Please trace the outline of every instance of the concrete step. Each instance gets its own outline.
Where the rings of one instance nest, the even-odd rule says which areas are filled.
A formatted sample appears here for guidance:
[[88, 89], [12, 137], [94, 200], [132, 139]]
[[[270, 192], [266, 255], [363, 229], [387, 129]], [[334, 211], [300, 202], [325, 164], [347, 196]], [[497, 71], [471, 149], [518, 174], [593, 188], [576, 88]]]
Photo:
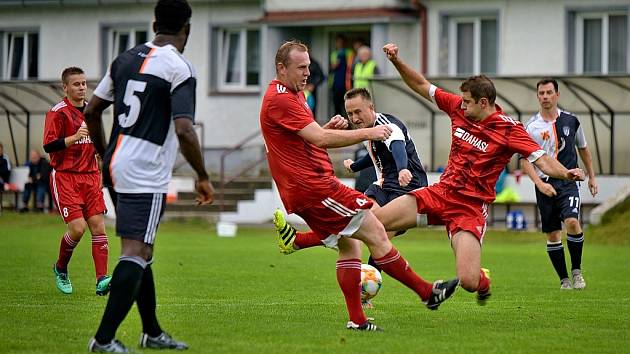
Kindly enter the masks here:
[[264, 177], [241, 177], [234, 181], [226, 185], [226, 189], [224, 189], [224, 196], [223, 209], [220, 205], [220, 183], [219, 179], [215, 177], [210, 179], [215, 189], [215, 200], [213, 204], [197, 207], [195, 204], [196, 192], [179, 192], [177, 201], [167, 204], [165, 212], [165, 217], [170, 218], [175, 218], [200, 217], [211, 220], [218, 217], [219, 212], [236, 212], [239, 200], [255, 200], [255, 189], [270, 189], [272, 185], [271, 177], [266, 176]]
[[[271, 177], [241, 177], [229, 183], [224, 187], [227, 189], [271, 189], [272, 181]], [[220, 180], [217, 178], [211, 178], [211, 181], [216, 191], [218, 191], [220, 187]]]
[[215, 223], [218, 222], [220, 213], [216, 212], [198, 211], [170, 211], [166, 210], [162, 219], [167, 220], [185, 220], [193, 218], [197, 218], [204, 219], [211, 223]]
[[[237, 188], [229, 188], [224, 190], [224, 200], [254, 200], [255, 189]], [[179, 192], [178, 195], [178, 200], [193, 200], [197, 197], [195, 192]], [[220, 191], [217, 187], [215, 190], [215, 198], [218, 200], [220, 196]]]
[[[217, 200], [211, 205], [196, 206], [194, 200], [179, 200], [173, 203], [167, 203], [165, 211], [168, 212], [174, 211], [179, 212], [189, 211], [192, 212], [221, 212], [221, 207], [218, 200]], [[238, 200], [224, 200], [224, 204], [223, 211], [237, 211], [237, 206]]]

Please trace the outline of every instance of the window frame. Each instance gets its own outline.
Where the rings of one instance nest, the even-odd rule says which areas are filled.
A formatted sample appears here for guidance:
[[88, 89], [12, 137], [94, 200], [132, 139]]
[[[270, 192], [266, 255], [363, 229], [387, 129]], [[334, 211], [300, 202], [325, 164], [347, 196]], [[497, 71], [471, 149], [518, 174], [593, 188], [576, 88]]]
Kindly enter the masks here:
[[[447, 44], [440, 47], [446, 49], [447, 55], [447, 61], [446, 74], [450, 76], [473, 75], [478, 75], [482, 73], [481, 68], [482, 48], [481, 44], [482, 32], [482, 21], [487, 20], [492, 20], [496, 21], [497, 38], [496, 59], [496, 66], [493, 72], [486, 72], [486, 74], [495, 75], [500, 73], [500, 59], [501, 37], [500, 29], [501, 31], [500, 12], [497, 10], [488, 10], [490, 11], [478, 12], [472, 14], [456, 13], [447, 13], [440, 16], [444, 22], [446, 31], [445, 36], [441, 36], [442, 40], [446, 40]], [[457, 44], [458, 40], [457, 33], [458, 24], [473, 23], [473, 73], [458, 73], [457, 60], [459, 52]]]
[[[218, 26], [213, 28], [214, 36], [213, 36], [216, 41], [214, 60], [216, 64], [211, 71], [216, 74], [215, 80], [211, 80], [215, 83], [215, 88], [217, 93], [255, 93], [260, 92], [262, 72], [262, 66], [260, 60], [260, 52], [262, 49], [261, 43], [262, 37], [260, 28], [247, 26]], [[239, 35], [239, 44], [238, 49], [241, 55], [239, 66], [242, 74], [238, 83], [229, 83], [225, 80], [228, 68], [227, 62], [229, 57], [229, 48], [224, 51], [224, 39], [226, 34], [233, 34], [236, 33]], [[248, 44], [247, 39], [249, 31], [258, 31], [258, 49], [259, 53], [258, 72], [258, 84], [247, 84], [247, 72]]]
[[[107, 24], [101, 25], [101, 34], [102, 44], [101, 42], [102, 74], [104, 75], [112, 61], [115, 59], [118, 54], [113, 53], [121, 33], [128, 33], [130, 37], [129, 43], [132, 44], [127, 46], [126, 50], [133, 48], [135, 45], [137, 32], [142, 31], [146, 32], [146, 41], [151, 41], [151, 24], [147, 23], [109, 23]], [[115, 32], [118, 32], [118, 36], [114, 37]]]
[[[39, 29], [31, 28], [21, 28], [17, 29], [0, 29], [0, 40], [2, 44], [2, 48], [0, 50], [0, 79], [5, 80], [25, 81], [33, 79], [36, 80], [39, 78], [40, 66], [40, 42]], [[11, 78], [11, 65], [13, 61], [13, 51], [14, 45], [9, 45], [9, 36], [11, 36], [11, 42], [16, 38], [23, 38], [22, 56], [20, 66], [20, 67], [23, 68], [21, 77]], [[30, 57], [29, 48], [29, 37], [32, 33], [37, 35], [37, 46], [38, 44], [36, 59], [36, 76], [29, 76], [29, 61]]]
[[[579, 74], [602, 74], [606, 75], [610, 73], [609, 68], [609, 57], [610, 53], [609, 42], [609, 31], [610, 25], [609, 20], [610, 16], [617, 16], [622, 15], [626, 16], [627, 25], [630, 29], [630, 16], [628, 11], [620, 10], [602, 10], [598, 11], [574, 11], [574, 25], [575, 30], [573, 43], [575, 60], [574, 67], [574, 73]], [[596, 19], [601, 20], [602, 33], [601, 38], [601, 70], [598, 72], [585, 72], [584, 62], [584, 26], [585, 20], [591, 20]], [[630, 48], [626, 48], [626, 63], [628, 62]], [[623, 73], [630, 73], [630, 65], [626, 64], [626, 68]], [[629, 40], [628, 35], [628, 31], [626, 31], [626, 39]], [[620, 72], [613, 72], [613, 74], [620, 74]]]

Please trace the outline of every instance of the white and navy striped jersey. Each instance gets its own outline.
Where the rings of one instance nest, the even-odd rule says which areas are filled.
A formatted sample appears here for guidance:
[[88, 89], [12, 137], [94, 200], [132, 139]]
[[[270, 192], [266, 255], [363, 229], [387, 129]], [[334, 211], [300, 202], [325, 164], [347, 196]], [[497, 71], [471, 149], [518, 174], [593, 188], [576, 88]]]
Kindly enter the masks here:
[[[527, 122], [526, 127], [527, 132], [542, 148], [549, 156], [555, 158], [568, 169], [576, 168], [578, 165], [577, 153], [575, 147], [586, 149], [587, 145], [583, 130], [577, 117], [570, 113], [558, 109], [558, 117], [553, 121], [546, 121], [539, 112], [535, 115]], [[548, 176], [534, 166], [539, 177], [543, 178]]]
[[[389, 114], [377, 113], [374, 126], [383, 125], [387, 125], [392, 131], [390, 137], [384, 141], [373, 141], [369, 140], [363, 142], [373, 162], [377, 175], [377, 182], [384, 190], [401, 191], [399, 190], [410, 191], [427, 185], [427, 178], [426, 173], [417, 154], [415, 145], [408, 133], [406, 126], [397, 118]], [[407, 187], [401, 187], [398, 180], [398, 172], [395, 160], [390, 149], [392, 142], [398, 140], [404, 142], [408, 161], [408, 169], [411, 173], [413, 177], [411, 181]]]
[[192, 65], [171, 44], [160, 47], [148, 42], [137, 46], [119, 55], [112, 63], [107, 73], [93, 93], [97, 96], [108, 101], [114, 102], [114, 122], [111, 137], [104, 157], [104, 165], [110, 167], [104, 171], [105, 181], [109, 182], [109, 176], [116, 191], [122, 193], [166, 193], [171, 176], [178, 147], [173, 121], [179, 118], [194, 119], [196, 78]]

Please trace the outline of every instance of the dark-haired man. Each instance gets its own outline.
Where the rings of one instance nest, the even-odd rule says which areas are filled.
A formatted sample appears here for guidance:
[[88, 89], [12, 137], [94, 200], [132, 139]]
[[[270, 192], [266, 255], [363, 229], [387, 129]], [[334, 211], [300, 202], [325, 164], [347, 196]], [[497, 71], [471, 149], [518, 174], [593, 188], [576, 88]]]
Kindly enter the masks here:
[[[577, 183], [548, 176], [523, 158], [523, 169], [535, 184], [537, 203], [541, 215], [542, 231], [547, 235], [547, 253], [555, 270], [559, 277], [561, 290], [584, 289], [586, 284], [582, 274], [581, 263], [584, 236], [579, 220], [581, 201]], [[597, 193], [598, 188], [595, 178], [592, 161], [583, 130], [577, 117], [558, 108], [559, 91], [557, 80], [550, 78], [544, 78], [537, 83], [537, 96], [541, 110], [526, 123], [526, 131], [546, 152], [550, 156], [554, 156], [564, 167], [573, 168], [578, 166], [576, 147], [587, 171], [589, 190], [594, 197]], [[562, 242], [562, 222], [567, 227], [567, 243], [572, 265], [572, 283], [568, 276]]]
[[46, 115], [43, 143], [44, 150], [50, 154], [52, 171], [50, 175], [50, 187], [60, 214], [68, 228], [61, 239], [58, 258], [53, 267], [57, 288], [64, 294], [71, 294], [73, 290], [67, 268], [75, 248], [81, 240], [87, 226], [92, 234], [92, 254], [96, 275], [96, 295], [108, 294], [111, 277], [107, 275], [108, 263], [108, 242], [103, 215], [106, 210], [101, 187], [101, 175], [96, 158], [96, 152], [88, 133], [83, 114], [86, 103], [85, 99], [87, 88], [85, 73], [80, 67], [69, 67], [64, 69], [61, 76], [63, 90], [66, 95], [64, 99], [51, 108]]
[[[185, 0], [160, 0], [155, 7], [154, 40], [137, 46], [119, 55], [111, 64], [109, 70], [96, 89], [85, 113], [88, 127], [96, 149], [103, 156], [106, 185], [112, 183], [118, 196], [116, 230], [122, 244], [120, 260], [113, 274], [109, 299], [98, 330], [89, 343], [88, 350], [96, 352], [127, 352], [125, 346], [115, 338], [116, 331], [135, 301], [139, 310], [143, 329], [139, 347], [146, 348], [183, 350], [187, 348], [187, 344], [175, 340], [162, 330], [157, 320], [155, 288], [151, 266], [154, 243], [159, 222], [164, 210], [166, 195], [179, 142], [182, 153], [197, 174], [196, 192], [199, 205], [213, 202], [213, 190], [206, 172], [198, 140], [193, 127], [196, 79], [192, 65], [181, 55], [188, 40], [192, 10]], [[107, 149], [102, 124], [102, 111], [114, 103], [114, 125]]]
[[422, 223], [445, 224], [455, 254], [457, 275], [463, 288], [470, 292], [477, 292], [478, 303], [483, 306], [490, 295], [490, 281], [488, 269], [481, 268], [481, 247], [486, 228], [487, 206], [495, 199], [495, 184], [501, 172], [514, 153], [519, 153], [547, 174], [560, 179], [584, 180], [584, 172], [577, 168], [568, 170], [554, 159], [546, 155], [539, 145], [529, 137], [521, 123], [506, 115], [495, 102], [496, 91], [492, 81], [483, 75], [470, 77], [460, 85], [461, 96], [449, 93], [433, 85], [399, 58], [396, 44], [388, 44], [382, 47], [388, 58], [394, 65], [407, 85], [424, 98], [434, 103], [447, 114], [451, 121], [452, 140], [448, 164], [438, 183], [414, 191], [398, 198], [374, 212], [387, 230], [404, 230]]
[[265, 143], [270, 170], [286, 210], [302, 217], [321, 240], [330, 246], [338, 245], [339, 255], [336, 265], [337, 280], [344, 296], [349, 317], [346, 327], [351, 330], [376, 331], [381, 329], [368, 321], [362, 308], [360, 283], [361, 269], [361, 241], [365, 244], [382, 270], [414, 291], [428, 308], [434, 310], [454, 292], [457, 286], [457, 278], [447, 282], [437, 281], [432, 284], [420, 278], [392, 245], [383, 227], [370, 211], [373, 203], [362, 194], [344, 185], [335, 177], [332, 164], [325, 149], [352, 145], [365, 140], [387, 140], [393, 131], [386, 125], [346, 131], [347, 123], [339, 114], [322, 127], [315, 122], [302, 92], [307, 82], [310, 61], [307, 46], [294, 40], [283, 44], [277, 51], [275, 59], [276, 78], [270, 82], [261, 106], [260, 123]]

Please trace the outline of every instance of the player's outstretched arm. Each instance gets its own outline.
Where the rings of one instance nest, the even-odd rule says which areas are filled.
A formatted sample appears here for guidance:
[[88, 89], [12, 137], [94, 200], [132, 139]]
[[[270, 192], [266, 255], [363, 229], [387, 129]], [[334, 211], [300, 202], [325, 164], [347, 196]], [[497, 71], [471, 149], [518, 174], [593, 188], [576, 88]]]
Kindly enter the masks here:
[[198, 177], [195, 187], [198, 194], [196, 201], [198, 205], [207, 204], [211, 204], [214, 199], [214, 190], [210, 181], [204, 165], [203, 157], [197, 136], [193, 128], [193, 124], [192, 120], [185, 117], [175, 119], [175, 130], [178, 137], [182, 154], [195, 171]]
[[296, 133], [301, 137], [307, 141], [319, 147], [326, 148], [333, 148], [349, 146], [356, 144], [365, 140], [385, 140], [390, 136], [392, 132], [391, 128], [386, 125], [379, 125], [375, 127], [362, 129], [350, 130], [324, 129], [314, 121]]
[[533, 162], [542, 172], [549, 176], [560, 179], [572, 180], [579, 181], [583, 181], [585, 176], [583, 171], [579, 168], [569, 170], [566, 168], [559, 162], [555, 159], [545, 154]]
[[522, 158], [521, 161], [523, 171], [527, 174], [534, 184], [541, 192], [550, 197], [555, 196], [557, 193], [551, 184], [545, 183], [537, 174], [532, 164], [526, 158]]
[[431, 84], [423, 75], [416, 71], [399, 58], [398, 54], [399, 50], [398, 46], [392, 43], [388, 43], [383, 48], [383, 50], [387, 56], [399, 73], [404, 82], [413, 90], [431, 102], [429, 91]]
[[100, 156], [104, 156], [106, 145], [105, 133], [103, 128], [102, 113], [112, 102], [103, 99], [95, 95], [90, 100], [84, 111], [85, 120], [92, 141], [96, 151]]

